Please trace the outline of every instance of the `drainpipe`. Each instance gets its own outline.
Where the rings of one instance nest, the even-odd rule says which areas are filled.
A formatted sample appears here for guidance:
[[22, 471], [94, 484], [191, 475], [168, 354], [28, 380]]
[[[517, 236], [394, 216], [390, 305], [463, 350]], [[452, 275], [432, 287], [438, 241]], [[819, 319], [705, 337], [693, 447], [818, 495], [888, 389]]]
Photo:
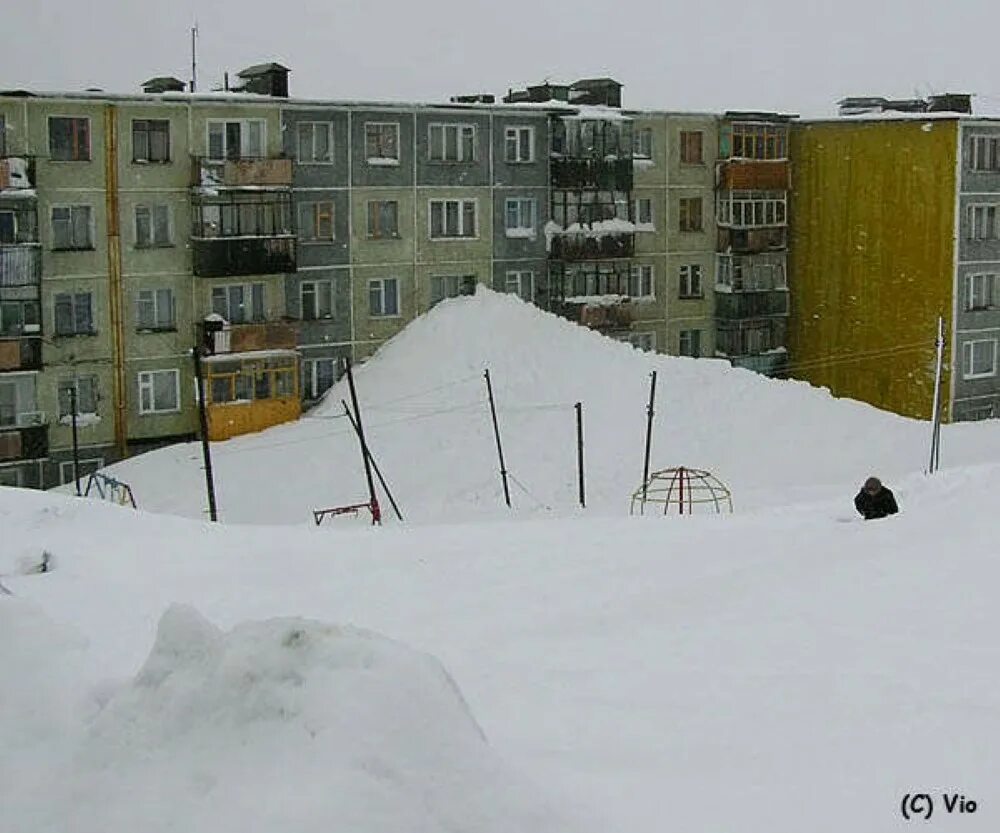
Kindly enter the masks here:
[[125, 360], [125, 339], [123, 310], [124, 300], [123, 296], [118, 169], [117, 107], [112, 104], [106, 104], [104, 112], [106, 221], [107, 237], [108, 287], [109, 309], [113, 357], [113, 393], [114, 427], [116, 451], [121, 458], [127, 457], [127, 426]]

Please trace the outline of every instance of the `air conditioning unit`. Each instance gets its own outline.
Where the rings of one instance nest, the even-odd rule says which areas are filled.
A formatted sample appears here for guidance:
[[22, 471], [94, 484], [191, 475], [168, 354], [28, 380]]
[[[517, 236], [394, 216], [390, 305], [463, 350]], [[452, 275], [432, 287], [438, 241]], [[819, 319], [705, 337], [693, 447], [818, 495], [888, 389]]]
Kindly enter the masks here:
[[24, 324], [21, 330], [25, 333], [39, 333], [41, 329], [40, 324]]

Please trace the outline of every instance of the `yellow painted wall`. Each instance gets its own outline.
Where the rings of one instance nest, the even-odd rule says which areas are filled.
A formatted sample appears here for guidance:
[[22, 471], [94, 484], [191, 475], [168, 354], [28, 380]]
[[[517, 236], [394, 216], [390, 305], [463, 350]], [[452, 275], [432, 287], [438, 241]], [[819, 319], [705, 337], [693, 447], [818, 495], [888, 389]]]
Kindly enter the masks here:
[[[791, 297], [789, 346], [793, 377], [830, 388], [835, 395], [857, 399], [910, 417], [929, 418], [932, 408], [934, 370], [933, 342], [938, 315], [944, 315], [946, 333], [951, 332], [956, 175], [956, 121], [837, 122], [793, 124], [791, 138], [792, 179], [789, 278]], [[947, 370], [941, 392], [949, 390]]]
[[207, 408], [208, 432], [210, 441], [219, 441], [245, 434], [260, 431], [272, 426], [298, 419], [301, 413], [301, 402], [298, 396], [266, 399], [249, 402], [210, 404]]

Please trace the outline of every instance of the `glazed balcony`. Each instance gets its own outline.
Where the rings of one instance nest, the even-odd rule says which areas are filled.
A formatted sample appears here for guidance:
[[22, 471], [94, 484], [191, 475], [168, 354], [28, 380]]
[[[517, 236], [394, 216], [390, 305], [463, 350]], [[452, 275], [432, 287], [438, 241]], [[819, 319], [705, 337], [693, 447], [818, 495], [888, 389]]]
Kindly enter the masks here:
[[293, 177], [293, 164], [291, 158], [277, 157], [249, 157], [219, 160], [206, 157], [193, 157], [191, 185], [198, 190], [209, 190], [221, 188], [232, 189], [273, 189], [290, 188]]
[[778, 290], [774, 291], [716, 292], [716, 317], [721, 320], [731, 321], [778, 317], [787, 317], [789, 313], [789, 295], [787, 291]]
[[7, 337], [0, 334], [0, 372], [23, 371], [42, 370], [42, 342], [40, 336]]
[[34, 199], [36, 195], [34, 191], [36, 184], [36, 167], [34, 157], [8, 155], [0, 158], [0, 197]]
[[13, 426], [0, 426], [0, 462], [42, 459], [48, 456], [48, 426], [45, 422], [44, 414], [39, 413], [19, 414], [18, 424]]
[[270, 322], [246, 324], [229, 324], [219, 321], [206, 321], [199, 325], [201, 343], [210, 355], [223, 355], [265, 350], [295, 350], [297, 343], [297, 331], [294, 325], [282, 322]]
[[556, 189], [594, 189], [606, 191], [630, 191], [633, 186], [633, 166], [631, 155], [623, 158], [552, 158], [550, 164], [551, 188]]
[[787, 235], [785, 227], [779, 227], [748, 229], [719, 227], [718, 232], [717, 251], [741, 254], [752, 254], [773, 251], [780, 251], [787, 248]]
[[296, 239], [293, 235], [199, 238], [192, 239], [192, 254], [193, 274], [202, 277], [240, 276], [291, 273], [296, 272]]
[[635, 233], [606, 233], [601, 235], [587, 234], [560, 234], [552, 237], [549, 252], [550, 259], [571, 262], [602, 259], [630, 258], [634, 256], [635, 248]]
[[24, 288], [34, 288], [35, 292], [33, 297], [37, 298], [37, 291], [40, 286], [41, 274], [41, 264], [40, 247], [35, 243], [25, 245], [0, 245], [0, 296], [15, 294], [15, 290], [24, 291]]
[[716, 185], [721, 190], [787, 191], [790, 187], [790, 166], [788, 160], [766, 160], [732, 159], [718, 162], [716, 170]]

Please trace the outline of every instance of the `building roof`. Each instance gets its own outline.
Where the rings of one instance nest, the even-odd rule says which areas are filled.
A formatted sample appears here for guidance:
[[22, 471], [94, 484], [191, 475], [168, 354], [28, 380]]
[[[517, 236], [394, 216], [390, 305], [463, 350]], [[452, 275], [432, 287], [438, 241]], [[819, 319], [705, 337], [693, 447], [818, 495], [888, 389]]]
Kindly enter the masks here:
[[290, 69], [280, 64], [273, 62], [256, 64], [239, 71], [237, 77], [245, 78], [257, 76], [276, 71], [290, 72]]
[[168, 84], [176, 84], [183, 85], [184, 82], [172, 76], [158, 76], [149, 79], [140, 85], [144, 87], [153, 85]]
[[609, 85], [613, 85], [619, 88], [623, 87], [623, 84], [610, 77], [598, 77], [592, 78], [579, 79], [570, 85], [570, 89], [590, 89], [604, 87]]

